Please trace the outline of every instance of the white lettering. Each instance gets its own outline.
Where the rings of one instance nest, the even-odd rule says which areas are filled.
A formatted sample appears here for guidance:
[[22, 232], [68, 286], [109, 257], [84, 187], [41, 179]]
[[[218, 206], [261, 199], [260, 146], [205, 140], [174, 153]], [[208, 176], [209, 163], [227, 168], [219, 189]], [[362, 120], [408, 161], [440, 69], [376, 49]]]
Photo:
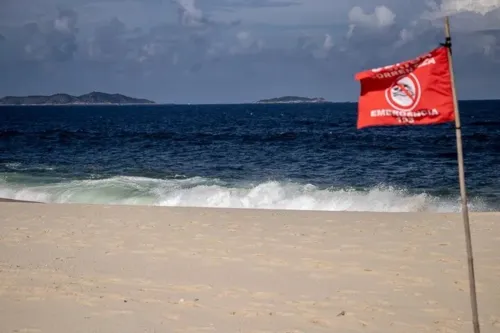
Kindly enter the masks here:
[[[436, 59], [429, 54], [428, 55], [414, 59], [404, 63], [399, 63], [378, 68], [370, 70], [374, 73], [379, 73], [374, 77], [381, 79], [394, 77], [403, 75], [411, 73], [415, 68], [418, 68], [436, 64]], [[380, 73], [378, 72], [390, 70], [392, 69], [394, 70], [388, 72]]]
[[386, 78], [390, 78], [404, 75], [409, 74], [413, 71], [409, 68], [400, 68], [398, 69], [390, 72], [380, 73], [378, 74], [374, 77], [381, 79]]
[[410, 124], [415, 122], [415, 119], [413, 118], [401, 117], [399, 117], [397, 118], [399, 123], [408, 123]]
[[440, 114], [437, 109], [425, 110], [426, 109], [415, 111], [405, 111], [390, 109], [377, 109], [375, 110], [371, 110], [370, 115], [372, 117], [398, 117], [400, 122], [413, 122], [415, 119], [427, 117], [434, 117]]
[[427, 66], [432, 64], [436, 64], [436, 61], [434, 57], [426, 59], [417, 67], [422, 67]]
[[400, 64], [395, 64], [391, 65], [388, 65], [383, 67], [372, 69], [372, 72], [379, 72], [383, 70], [386, 70], [399, 65]]

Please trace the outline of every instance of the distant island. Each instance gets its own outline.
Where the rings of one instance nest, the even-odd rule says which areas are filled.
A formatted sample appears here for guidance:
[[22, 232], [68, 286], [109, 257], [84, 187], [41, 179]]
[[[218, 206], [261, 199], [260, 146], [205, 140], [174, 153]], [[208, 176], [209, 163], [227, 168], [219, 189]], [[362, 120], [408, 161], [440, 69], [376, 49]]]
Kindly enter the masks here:
[[323, 98], [310, 98], [294, 96], [283, 96], [283, 97], [267, 99], [260, 100], [256, 103], [268, 103], [266, 104], [273, 103], [326, 103], [327, 101]]
[[0, 105], [56, 105], [79, 104], [85, 105], [88, 104], [154, 104], [155, 102], [149, 100], [134, 98], [118, 94], [110, 94], [99, 92], [93, 92], [79, 96], [74, 96], [67, 94], [56, 94], [48, 96], [22, 96], [18, 97], [14, 96], [7, 96], [0, 99]]

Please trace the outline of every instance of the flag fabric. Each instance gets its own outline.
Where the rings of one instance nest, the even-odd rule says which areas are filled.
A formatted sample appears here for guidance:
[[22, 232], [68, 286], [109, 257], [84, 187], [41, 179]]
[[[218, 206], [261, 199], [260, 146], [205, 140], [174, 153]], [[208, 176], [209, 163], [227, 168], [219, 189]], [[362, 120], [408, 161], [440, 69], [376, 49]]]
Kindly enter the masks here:
[[356, 80], [360, 81], [361, 90], [358, 105], [358, 115], [357, 128], [376, 126], [407, 125], [425, 125], [451, 122], [455, 119], [451, 76], [447, 48], [442, 46], [416, 58], [404, 62], [362, 72], [355, 74]]

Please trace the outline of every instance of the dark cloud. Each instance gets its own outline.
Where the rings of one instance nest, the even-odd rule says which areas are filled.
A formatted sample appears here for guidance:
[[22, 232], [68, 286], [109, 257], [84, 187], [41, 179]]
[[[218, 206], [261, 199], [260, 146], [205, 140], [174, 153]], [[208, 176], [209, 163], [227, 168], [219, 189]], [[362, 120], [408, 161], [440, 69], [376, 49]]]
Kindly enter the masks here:
[[203, 67], [202, 63], [197, 63], [192, 66], [191, 65], [190, 72], [194, 73], [199, 72], [202, 68]]
[[127, 31], [125, 24], [117, 18], [115, 17], [105, 24], [99, 26], [95, 29], [94, 34], [87, 47], [88, 56], [93, 60], [102, 61], [108, 61], [115, 62], [120, 60], [127, 56], [127, 46], [124, 37]]
[[[357, 71], [401, 61], [417, 56], [437, 46], [443, 39], [442, 20], [420, 19], [421, 10], [406, 14], [410, 8], [419, 8], [413, 0], [381, 0], [386, 9], [370, 0], [358, 0], [342, 5], [344, 21], [334, 21], [329, 25], [298, 21], [296, 26], [284, 26], [277, 21], [257, 25], [248, 22], [250, 16], [243, 15], [248, 8], [281, 7], [286, 11], [296, 12], [302, 9], [294, 6], [305, 1], [237, 0], [172, 0], [156, 2], [152, 0], [136, 0], [128, 2], [132, 7], [147, 4], [154, 8], [168, 8], [168, 19], [150, 24], [139, 24], [134, 14], [118, 9], [109, 13], [109, 8], [120, 3], [108, 0], [101, 5], [108, 8], [108, 16], [103, 15], [94, 21], [89, 21], [89, 12], [74, 10], [59, 10], [54, 16], [16, 27], [0, 28], [6, 38], [0, 45], [0, 95], [11, 94], [68, 92], [76, 94], [94, 90], [120, 92], [164, 102], [241, 102], [287, 94], [322, 96], [331, 100], [355, 100], [360, 89], [353, 76]], [[492, 12], [483, 17], [490, 23], [479, 23], [476, 14], [463, 13], [453, 18], [454, 55], [459, 91], [464, 98], [497, 94], [500, 58], [499, 42], [500, 38]], [[352, 6], [361, 6], [351, 21], [348, 13]], [[83, 3], [88, 4], [90, 0], [76, 0], [71, 4]], [[99, 0], [93, 2], [94, 10], [99, 9]], [[223, 21], [222, 17], [230, 17], [233, 21]], [[467, 20], [475, 24], [466, 27]]]
[[353, 27], [352, 34], [340, 42], [340, 47], [353, 57], [357, 59], [359, 64], [365, 67], [370, 67], [382, 61], [391, 61], [394, 54], [394, 42], [399, 39], [399, 30], [393, 26], [377, 29], [366, 27]]
[[[196, 1], [174, 1], [174, 8], [181, 9], [178, 13], [178, 21], [154, 26], [149, 29], [132, 29], [119, 19], [115, 18], [95, 28], [91, 37], [86, 42], [86, 54], [81, 56], [91, 61], [108, 62], [109, 69], [124, 75], [128, 72], [135, 71], [149, 76], [159, 72], [170, 77], [174, 72], [195, 74], [199, 72], [211, 58], [211, 51], [223, 35], [236, 35], [235, 25], [219, 22], [208, 18], [204, 12], [196, 6]], [[224, 46], [224, 52], [228, 54], [230, 45]], [[180, 66], [185, 70], [179, 70]]]
[[223, 8], [227, 10], [229, 9], [234, 10], [238, 8], [275, 7], [285, 7], [299, 5], [303, 3], [298, 0], [213, 0], [212, 5], [218, 8]]
[[297, 36], [297, 41], [296, 48], [299, 50], [309, 50], [317, 46], [313, 37], [311, 36], [299, 36], [298, 38]]
[[8, 41], [11, 53], [16, 58], [24, 59], [30, 61], [51, 61], [62, 62], [71, 60], [76, 52], [78, 48], [77, 38], [78, 30], [76, 26], [78, 17], [77, 13], [71, 10], [59, 10], [57, 17], [51, 20], [37, 23], [33, 22], [25, 24], [19, 29], [13, 31], [9, 37]]

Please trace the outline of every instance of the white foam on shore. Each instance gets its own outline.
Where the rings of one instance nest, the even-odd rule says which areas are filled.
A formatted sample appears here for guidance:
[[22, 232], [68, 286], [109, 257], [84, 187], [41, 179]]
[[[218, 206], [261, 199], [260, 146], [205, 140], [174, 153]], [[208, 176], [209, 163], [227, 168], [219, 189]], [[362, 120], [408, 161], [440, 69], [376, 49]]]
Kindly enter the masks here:
[[[45, 184], [27, 184], [8, 182], [0, 178], [0, 197], [18, 200], [35, 201], [50, 203], [82, 203], [198, 207], [242, 208], [335, 211], [413, 212], [458, 212], [460, 204], [458, 198], [445, 198], [432, 196], [425, 193], [412, 194], [405, 190], [383, 185], [364, 190], [344, 189], [321, 189], [313, 185], [273, 181], [256, 184], [229, 185], [218, 180], [199, 177], [184, 179], [159, 179], [120, 176], [105, 179], [64, 181]], [[472, 198], [470, 205], [471, 211], [487, 211], [494, 210], [486, 206], [479, 198]]]

